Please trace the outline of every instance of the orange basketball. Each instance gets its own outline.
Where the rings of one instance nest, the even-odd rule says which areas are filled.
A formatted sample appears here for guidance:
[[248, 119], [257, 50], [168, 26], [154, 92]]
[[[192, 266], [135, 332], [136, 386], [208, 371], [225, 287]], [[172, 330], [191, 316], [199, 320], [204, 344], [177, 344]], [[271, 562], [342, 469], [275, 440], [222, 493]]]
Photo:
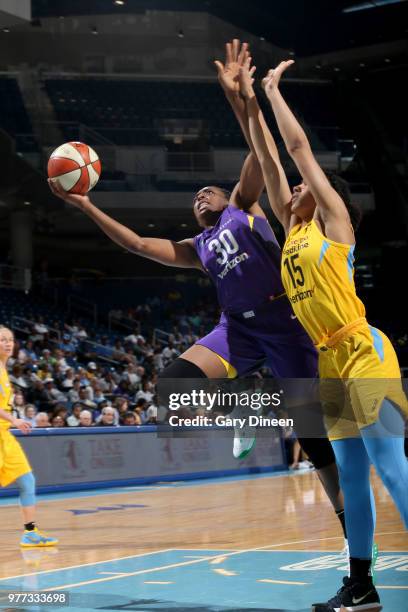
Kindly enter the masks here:
[[80, 142], [69, 142], [63, 144], [53, 151], [48, 162], [48, 177], [52, 180], [57, 180], [65, 191], [75, 194], [84, 195], [94, 187], [98, 181], [101, 171], [101, 163], [97, 154], [92, 148], [85, 144]]

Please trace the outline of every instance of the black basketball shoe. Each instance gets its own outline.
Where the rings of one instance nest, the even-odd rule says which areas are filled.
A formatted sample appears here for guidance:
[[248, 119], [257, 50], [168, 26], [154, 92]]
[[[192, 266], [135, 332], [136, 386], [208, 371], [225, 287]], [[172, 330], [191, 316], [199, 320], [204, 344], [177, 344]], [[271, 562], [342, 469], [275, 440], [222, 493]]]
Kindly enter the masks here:
[[365, 581], [359, 581], [345, 576], [343, 579], [343, 587], [337, 592], [336, 596], [331, 599], [326, 603], [318, 603], [312, 604], [311, 612], [339, 612], [342, 608], [349, 612], [379, 612], [382, 608], [378, 594], [370, 576]]

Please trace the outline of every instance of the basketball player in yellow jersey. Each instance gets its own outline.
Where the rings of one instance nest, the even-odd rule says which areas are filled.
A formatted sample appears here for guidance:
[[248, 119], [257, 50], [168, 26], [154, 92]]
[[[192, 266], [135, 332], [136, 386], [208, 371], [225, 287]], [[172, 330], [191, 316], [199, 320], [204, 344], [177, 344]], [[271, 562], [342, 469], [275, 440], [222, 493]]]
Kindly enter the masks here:
[[21, 419], [13, 417], [11, 410], [11, 401], [12, 391], [6, 368], [7, 362], [13, 352], [14, 344], [14, 337], [12, 332], [7, 328], [0, 326], [0, 485], [4, 487], [15, 481], [19, 489], [20, 501], [24, 525], [24, 532], [19, 543], [23, 547], [36, 547], [51, 546], [58, 543], [57, 539], [46, 536], [38, 531], [34, 523], [35, 511], [35, 482], [31, 467], [22, 448], [17, 440], [9, 431], [10, 427], [16, 427], [26, 435], [32, 430], [30, 424]]
[[[309, 334], [319, 352], [319, 373], [322, 380], [323, 402], [335, 400], [340, 385], [351, 413], [328, 419], [327, 424], [340, 473], [340, 478], [345, 500], [345, 513], [350, 555], [350, 577], [343, 578], [343, 586], [334, 597], [325, 603], [313, 604], [313, 612], [372, 611], [381, 609], [379, 597], [371, 578], [372, 545], [375, 519], [374, 502], [369, 482], [370, 462], [374, 465], [408, 526], [408, 463], [404, 453], [404, 423], [396, 406], [407, 415], [407, 402], [402, 386], [397, 358], [389, 339], [382, 332], [367, 324], [364, 306], [356, 294], [353, 276], [353, 254], [355, 241], [352, 223], [356, 218], [346, 183], [338, 177], [327, 177], [316, 161], [304, 132], [279, 91], [279, 82], [282, 74], [294, 61], [286, 61], [268, 72], [263, 84], [285, 144], [303, 179], [288, 199], [274, 210], [286, 233], [286, 241], [282, 255], [282, 280], [295, 314]], [[252, 85], [252, 71], [249, 60], [240, 72], [240, 91], [245, 99], [251, 135], [257, 156], [261, 164], [268, 193], [282, 180], [282, 169], [270, 132], [262, 122]], [[335, 395], [331, 394], [330, 380], [334, 381]]]

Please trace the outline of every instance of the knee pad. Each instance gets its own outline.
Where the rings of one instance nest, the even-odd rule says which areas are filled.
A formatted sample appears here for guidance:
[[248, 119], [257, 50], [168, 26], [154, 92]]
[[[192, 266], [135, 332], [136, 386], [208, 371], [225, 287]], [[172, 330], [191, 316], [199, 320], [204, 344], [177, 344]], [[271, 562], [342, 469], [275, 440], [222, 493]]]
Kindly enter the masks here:
[[328, 438], [298, 438], [300, 445], [311, 461], [316, 469], [321, 469], [335, 463], [335, 455], [331, 444]]
[[35, 505], [35, 478], [32, 472], [28, 472], [16, 480], [16, 483], [19, 489], [20, 504], [23, 506], [31, 506]]
[[159, 378], [168, 378], [172, 379], [181, 378], [187, 379], [208, 378], [205, 374], [198, 366], [191, 362], [179, 357], [168, 366], [160, 373]]

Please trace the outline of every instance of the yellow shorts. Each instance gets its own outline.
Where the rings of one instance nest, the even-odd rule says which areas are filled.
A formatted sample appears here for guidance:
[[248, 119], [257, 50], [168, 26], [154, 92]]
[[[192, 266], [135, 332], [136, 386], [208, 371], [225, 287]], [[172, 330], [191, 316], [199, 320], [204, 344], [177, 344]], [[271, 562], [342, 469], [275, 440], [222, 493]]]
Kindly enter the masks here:
[[402, 384], [400, 370], [396, 353], [388, 337], [380, 331], [367, 324], [334, 347], [319, 351], [320, 396], [324, 412], [329, 438], [333, 440], [359, 436], [359, 429], [377, 422], [383, 400], [387, 398], [401, 409], [402, 414], [408, 417], [408, 402]]
[[4, 487], [6, 486], [21, 476], [32, 471], [32, 469], [26, 456], [21, 446], [15, 437], [7, 430], [0, 430], [0, 485]]

